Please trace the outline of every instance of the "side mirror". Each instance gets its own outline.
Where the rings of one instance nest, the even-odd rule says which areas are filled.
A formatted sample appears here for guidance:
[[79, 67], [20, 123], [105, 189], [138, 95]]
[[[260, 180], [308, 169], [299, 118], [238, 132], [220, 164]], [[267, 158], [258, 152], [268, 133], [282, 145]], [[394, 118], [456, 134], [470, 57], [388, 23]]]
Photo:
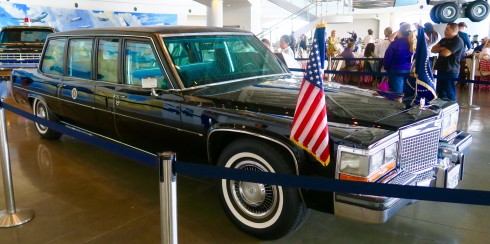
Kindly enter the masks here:
[[157, 79], [154, 77], [145, 77], [143, 78], [142, 79], [142, 88], [156, 88], [157, 86]]
[[142, 78], [142, 88], [151, 88], [151, 95], [156, 97], [158, 94], [155, 90], [155, 89], [157, 86], [157, 79], [154, 77], [146, 77]]

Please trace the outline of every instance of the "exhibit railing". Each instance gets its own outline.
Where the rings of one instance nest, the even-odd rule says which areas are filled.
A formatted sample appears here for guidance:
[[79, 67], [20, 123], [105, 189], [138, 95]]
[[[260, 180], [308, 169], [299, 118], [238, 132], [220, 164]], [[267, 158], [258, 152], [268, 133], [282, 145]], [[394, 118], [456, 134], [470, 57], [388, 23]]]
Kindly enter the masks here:
[[[386, 78], [390, 76], [390, 72], [372, 71], [367, 71], [362, 65], [362, 61], [372, 61], [380, 63], [383, 59], [381, 58], [353, 58], [348, 60], [354, 60], [358, 62], [358, 66], [357, 71], [349, 70], [345, 70], [339, 63], [339, 61], [344, 62], [348, 58], [336, 57], [328, 57], [325, 62], [325, 67], [324, 71], [325, 77], [324, 81], [327, 82], [335, 81], [341, 83], [352, 85], [362, 88], [372, 88], [376, 89], [382, 77]], [[480, 61], [476, 57], [476, 55], [464, 56], [462, 60], [469, 60], [467, 73], [454, 80], [461, 84], [467, 84], [468, 86], [466, 103], [461, 105], [460, 108], [477, 110], [481, 108], [473, 103], [474, 85], [479, 85], [478, 88], [486, 87], [490, 88], [490, 70], [488, 71], [489, 75], [483, 76], [477, 76], [477, 73], [481, 67], [477, 70], [478, 65]], [[348, 81], [354, 76], [359, 79], [356, 84]], [[291, 71], [296, 72], [304, 72], [304, 69], [290, 68]], [[305, 64], [308, 59], [302, 58], [297, 58], [296, 60]], [[435, 84], [437, 84], [437, 80], [438, 76], [436, 71], [434, 71]], [[364, 77], [371, 77], [368, 79], [361, 79]], [[370, 87], [365, 85], [370, 82]], [[415, 74], [406, 74], [407, 76]]]

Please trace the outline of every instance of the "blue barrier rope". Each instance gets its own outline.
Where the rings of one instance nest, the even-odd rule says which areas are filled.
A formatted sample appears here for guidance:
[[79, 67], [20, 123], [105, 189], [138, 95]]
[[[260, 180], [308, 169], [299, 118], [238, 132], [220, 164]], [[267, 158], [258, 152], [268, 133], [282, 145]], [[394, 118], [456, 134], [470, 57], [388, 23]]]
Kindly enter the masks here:
[[70, 136], [83, 141], [90, 144], [107, 150], [120, 155], [149, 165], [155, 167], [158, 165], [158, 160], [156, 156], [151, 154], [140, 151], [123, 145], [118, 143], [113, 142], [94, 136], [71, 129], [57, 123], [46, 120], [29, 113], [3, 102], [0, 102], [0, 106], [30, 120], [44, 125], [63, 134]]
[[[383, 196], [412, 199], [468, 204], [483, 205], [490, 206], [490, 191], [485, 191], [454, 189], [433, 188], [409, 186], [360, 182], [339, 180], [320, 177], [290, 175], [278, 173], [269, 173], [226, 168], [185, 162], [175, 162], [174, 167], [175, 173], [211, 178], [253, 182], [259, 182], [267, 184], [278, 185], [289, 187], [326, 191]], [[77, 131], [69, 129], [64, 126], [38, 117], [8, 104], [0, 101], [0, 106], [30, 120], [44, 125], [59, 132], [131, 159], [155, 166], [158, 161], [156, 156], [119, 144]]]
[[178, 173], [196, 176], [203, 176], [218, 179], [226, 179], [253, 182], [257, 182], [274, 185], [323, 191], [350, 193], [382, 196], [444, 202], [483, 205], [490, 206], [490, 191], [485, 191], [454, 189], [434, 188], [414, 186], [372, 183], [339, 180], [320, 177], [290, 175], [279, 173], [271, 173], [234, 169], [205, 165], [201, 165], [185, 162], [176, 162], [174, 170]]

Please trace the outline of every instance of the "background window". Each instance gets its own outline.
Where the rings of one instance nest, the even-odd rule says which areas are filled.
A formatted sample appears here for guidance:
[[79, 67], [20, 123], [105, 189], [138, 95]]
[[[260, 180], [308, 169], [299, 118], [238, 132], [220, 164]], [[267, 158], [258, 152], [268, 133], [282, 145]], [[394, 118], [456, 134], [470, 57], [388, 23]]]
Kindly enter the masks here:
[[46, 50], [44, 56], [41, 69], [45, 74], [63, 75], [64, 51], [66, 39], [51, 39], [47, 44]]
[[98, 46], [97, 78], [98, 80], [117, 83], [118, 82], [117, 78], [118, 70], [118, 53], [119, 39], [114, 39], [112, 40], [100, 40]]
[[70, 40], [68, 54], [68, 76], [86, 79], [90, 79], [91, 77], [92, 52], [92, 48], [93, 40], [91, 39], [73, 39], [75, 40]]
[[125, 63], [125, 82], [130, 85], [141, 86], [141, 82], [142, 78], [148, 78], [153, 77], [157, 79], [157, 84], [158, 88], [162, 88], [167, 89], [168, 81], [163, 74], [162, 70], [158, 64], [159, 62], [156, 57], [151, 47], [150, 43], [140, 42], [132, 42], [130, 41], [126, 43], [125, 56], [126, 54]]

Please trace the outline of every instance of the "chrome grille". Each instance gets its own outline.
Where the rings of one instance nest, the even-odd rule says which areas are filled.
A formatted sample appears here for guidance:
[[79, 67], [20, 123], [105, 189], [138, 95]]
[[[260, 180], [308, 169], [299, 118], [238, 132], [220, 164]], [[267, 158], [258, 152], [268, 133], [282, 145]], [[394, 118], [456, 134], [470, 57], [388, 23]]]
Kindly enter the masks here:
[[0, 53], [0, 59], [6, 60], [10, 60], [27, 59], [40, 59], [41, 54], [39, 53]]
[[388, 184], [394, 184], [401, 185], [405, 185], [416, 177], [417, 176], [413, 174], [408, 172], [403, 171], [389, 182]]
[[437, 161], [438, 146], [439, 142], [440, 131], [441, 130], [437, 129], [418, 135], [402, 139], [401, 143], [400, 152], [400, 168], [404, 170], [412, 173], [416, 173], [427, 169], [432, 167], [436, 165]]
[[418, 182], [423, 181], [428, 179], [432, 179], [434, 176], [434, 170], [428, 170], [428, 171], [415, 175], [417, 176], [415, 181]]

